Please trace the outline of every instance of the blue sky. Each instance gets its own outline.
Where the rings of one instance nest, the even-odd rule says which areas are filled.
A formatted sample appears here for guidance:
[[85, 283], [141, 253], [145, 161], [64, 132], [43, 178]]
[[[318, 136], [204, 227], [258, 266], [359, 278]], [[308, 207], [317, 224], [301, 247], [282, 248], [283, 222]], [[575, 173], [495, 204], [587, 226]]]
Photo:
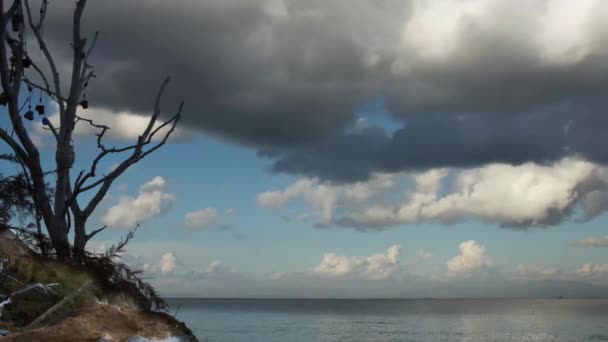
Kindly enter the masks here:
[[[169, 209], [139, 221], [141, 226], [135, 239], [130, 245], [125, 260], [148, 270], [151, 276], [157, 279], [159, 289], [169, 295], [214, 296], [253, 296], [260, 294], [292, 296], [293, 283], [278, 289], [267, 283], [276, 273], [284, 277], [310, 277], [311, 284], [320, 281], [312, 270], [319, 265], [326, 253], [349, 257], [362, 257], [385, 252], [389, 246], [400, 245], [399, 269], [392, 270], [389, 278], [381, 280], [379, 285], [352, 290], [352, 296], [381, 296], [385, 292], [396, 295], [401, 293], [384, 289], [386, 282], [394, 281], [393, 287], [403, 281], [400, 277], [415, 276], [430, 282], [471, 280], [489, 270], [500, 273], [501, 281], [517, 279], [517, 266], [556, 268], [563, 272], [574, 272], [586, 263], [602, 265], [607, 255], [604, 248], [583, 248], [571, 246], [569, 242], [592, 236], [605, 236], [605, 214], [586, 222], [579, 222], [572, 218], [552, 227], [521, 229], [502, 228], [499, 224], [471, 218], [452, 224], [431, 221], [397, 225], [380, 229], [361, 230], [345, 227], [317, 227], [313, 220], [301, 216], [316, 212], [301, 199], [278, 209], [264, 208], [256, 199], [266, 191], [282, 190], [302, 178], [275, 174], [269, 170], [269, 162], [249, 148], [199, 134], [182, 141], [174, 141], [130, 170], [117, 182], [91, 222], [94, 227], [105, 225], [103, 217], [124, 196], [136, 198], [141, 185], [159, 176], [166, 180], [161, 192], [173, 195], [176, 199]], [[462, 279], [441, 279], [446, 272], [447, 262], [459, 254], [458, 244], [471, 239], [485, 248], [484, 257], [491, 259], [492, 265]], [[203, 226], [190, 228], [185, 225], [186, 214], [205, 208], [217, 209], [218, 217]], [[110, 227], [93, 241], [90, 247], [100, 250], [122, 237], [130, 227]], [[199, 279], [200, 287], [182, 289], [180, 282], [192, 282], [192, 272], [205, 272], [209, 265], [220, 260], [217, 278]], [[90, 137], [82, 136], [76, 141], [80, 147], [76, 169], [86, 164], [86, 157], [94, 155], [96, 148]], [[399, 199], [402, 193], [411, 192], [414, 185], [410, 178], [396, 184], [388, 197]], [[225, 290], [221, 282], [234, 283], [238, 277], [244, 277], [246, 283], [258, 284], [253, 291], [241, 288]], [[177, 259], [170, 272], [164, 273], [155, 268], [168, 253]], [[301, 294], [308, 295], [336, 295], [328, 284], [317, 285], [321, 289]], [[370, 281], [352, 272], [344, 277], [353, 283]], [[42, 145], [42, 151], [47, 157], [53, 146]], [[124, 140], [114, 139], [111, 143], [122, 144]], [[333, 280], [340, 283], [342, 275]], [[104, 166], [108, 170], [113, 161]], [[420, 253], [428, 254], [422, 259]]]
[[[139, 223], [141, 227], [122, 260], [141, 269], [166, 296], [229, 297], [400, 297], [604, 295], [608, 293], [608, 235], [605, 225], [608, 209], [608, 129], [606, 91], [608, 85], [607, 2], [596, 0], [557, 0], [518, 2], [507, 0], [383, 1], [257, 0], [230, 3], [215, 0], [161, 2], [91, 2], [85, 14], [83, 32], [102, 31], [92, 59], [97, 75], [86, 90], [91, 107], [78, 113], [113, 128], [106, 136], [108, 145], [130, 144], [146, 126], [155, 89], [166, 73], [174, 77], [162, 101], [164, 119], [183, 98], [185, 104], [182, 120], [168, 144], [130, 169], [116, 182], [87, 225], [89, 230], [108, 225], [88, 247], [101, 252]], [[47, 36], [63, 76], [69, 63], [64, 15], [73, 11], [70, 2], [53, 4]], [[86, 167], [97, 152], [93, 129], [79, 123], [76, 129], [76, 172]], [[37, 121], [27, 125], [48, 169], [53, 169], [54, 151], [48, 135]], [[107, 172], [121, 160], [119, 155], [100, 164], [101, 173]], [[49, 103], [49, 120], [58, 122], [57, 110]], [[549, 294], [542, 291], [547, 280], [556, 286]], [[2, 173], [16, 171], [2, 164]]]

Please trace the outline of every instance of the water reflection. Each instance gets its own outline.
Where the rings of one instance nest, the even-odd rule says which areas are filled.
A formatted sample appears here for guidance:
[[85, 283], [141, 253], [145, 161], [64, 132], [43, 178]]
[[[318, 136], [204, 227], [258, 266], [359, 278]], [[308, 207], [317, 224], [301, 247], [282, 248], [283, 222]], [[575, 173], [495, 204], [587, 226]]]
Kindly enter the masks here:
[[608, 300], [394, 300], [372, 301], [323, 300], [311, 301], [287, 300], [181, 300], [171, 301], [173, 305], [181, 304], [180, 318], [189, 324], [201, 340], [216, 341], [263, 341], [267, 342], [290, 341], [359, 341], [363, 342], [432, 341], [460, 342], [471, 341], [595, 341], [608, 340]]

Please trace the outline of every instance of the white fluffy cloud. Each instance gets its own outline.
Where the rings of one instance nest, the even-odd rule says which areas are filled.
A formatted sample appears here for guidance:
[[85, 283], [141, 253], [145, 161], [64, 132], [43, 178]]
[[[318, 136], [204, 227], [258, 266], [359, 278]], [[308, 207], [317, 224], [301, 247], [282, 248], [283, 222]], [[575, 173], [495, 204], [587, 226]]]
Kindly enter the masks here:
[[269, 274], [268, 277], [270, 280], [277, 281], [285, 279], [289, 276], [289, 273], [285, 272], [273, 272]]
[[551, 279], [555, 279], [559, 278], [562, 274], [561, 270], [555, 267], [537, 266], [531, 266], [520, 264], [516, 268], [515, 273], [517, 277], [528, 280], [535, 280], [542, 279], [540, 280]]
[[257, 198], [258, 204], [263, 207], [279, 209], [284, 206], [290, 201], [300, 199], [304, 200], [312, 209], [319, 212], [321, 217], [319, 224], [330, 224], [333, 220], [336, 208], [339, 203], [357, 203], [367, 201], [373, 199], [394, 187], [399, 180], [405, 175], [402, 174], [376, 174], [369, 181], [343, 185], [335, 185], [327, 184], [315, 179], [302, 179], [287, 187], [286, 189], [278, 191], [269, 191], [259, 194]]
[[166, 253], [162, 255], [160, 260], [158, 264], [143, 264], [143, 272], [156, 273], [160, 273], [164, 275], [170, 274], [174, 272], [176, 268], [178, 263], [178, 259], [174, 253]]
[[[498, 164], [462, 171], [456, 176], [448, 193], [442, 196], [438, 193], [440, 177], [431, 178], [435, 181], [434, 192], [416, 190], [404, 202], [395, 206], [376, 205], [351, 214], [346, 221], [356, 225], [381, 226], [431, 220], [436, 220], [446, 223], [458, 222], [468, 218], [476, 218], [487, 221], [513, 226], [535, 226], [556, 223], [569, 213], [572, 206], [585, 195], [580, 186], [593, 180], [599, 167], [589, 162], [571, 159], [566, 159], [553, 165], [546, 166], [529, 163], [517, 166]], [[429, 188], [428, 181], [423, 186]]]
[[604, 284], [608, 279], [608, 264], [590, 263], [585, 263], [579, 267], [574, 269], [569, 269], [553, 266], [534, 265], [534, 266], [519, 264], [515, 270], [515, 277], [521, 280], [533, 281], [546, 280], [555, 280], [571, 282], [594, 284]]
[[[525, 45], [540, 60], [547, 64], [555, 64], [560, 65], [577, 63], [594, 51], [602, 47], [597, 37], [606, 31], [606, 27], [597, 22], [601, 16], [608, 14], [608, 8], [602, 4], [602, 0], [582, 0], [578, 1], [560, 0], [553, 0], [542, 2], [530, 1], [526, 2], [502, 0], [432, 1], [416, 0], [413, 3], [413, 16], [406, 24], [403, 31], [402, 40], [403, 50], [411, 54], [410, 60], [432, 62], [448, 61], [449, 58], [463, 53], [467, 35], [482, 39], [478, 36], [480, 31], [491, 37], [502, 39], [506, 44], [517, 39], [520, 45]], [[402, 63], [406, 63], [407, 55], [403, 55]], [[518, 18], [515, 26], [513, 18]]]
[[162, 256], [159, 264], [161, 273], [166, 274], [174, 271], [177, 264], [177, 259], [174, 253], [167, 253]]
[[433, 258], [433, 254], [430, 252], [426, 251], [422, 249], [418, 249], [416, 252], [416, 256], [415, 261], [427, 261], [432, 259]]
[[569, 243], [571, 246], [582, 247], [608, 247], [608, 236], [599, 236], [597, 237], [590, 237], [580, 240], [572, 241]]
[[470, 240], [461, 243], [459, 246], [460, 254], [454, 257], [447, 262], [447, 275], [451, 277], [462, 277], [466, 278], [470, 277], [478, 271], [491, 267], [493, 264], [492, 260], [487, 255], [485, 246], [478, 244], [475, 240]]
[[122, 196], [117, 204], [111, 207], [102, 218], [102, 222], [111, 227], [129, 228], [133, 227], [137, 224], [159, 216], [171, 209], [176, 201], [175, 195], [164, 192], [166, 182], [163, 177], [158, 176], [141, 186], [138, 197]]
[[[78, 114], [80, 117], [93, 120], [95, 124], [104, 125], [110, 127], [105, 136], [111, 139], [136, 141], [138, 137], [146, 128], [149, 122], [150, 116], [125, 111], [119, 112], [115, 112], [105, 109], [92, 107], [86, 110], [80, 110]], [[92, 126], [86, 122], [82, 121], [76, 124], [74, 133], [78, 136], [93, 136], [99, 133], [99, 129]], [[193, 132], [178, 125], [169, 140], [186, 140], [192, 138]], [[57, 128], [59, 125], [59, 115], [55, 104], [55, 114], [49, 115], [49, 119]], [[38, 134], [45, 132], [43, 128], [42, 124], [36, 125]], [[157, 133], [156, 138], [162, 138], [162, 133], [166, 132], [167, 126]], [[154, 128], [159, 127], [163, 122], [157, 122]]]
[[222, 266], [222, 264], [221, 260], [213, 260], [208, 267], [206, 272], [209, 274], [214, 273], [216, 273], [221, 270]]
[[601, 264], [587, 263], [582, 265], [579, 269], [576, 270], [576, 274], [584, 278], [587, 278], [592, 280], [597, 279], [608, 279], [608, 264]]
[[381, 280], [390, 278], [399, 267], [399, 258], [401, 249], [400, 245], [393, 245], [383, 254], [375, 254], [368, 256], [340, 256], [333, 253], [325, 253], [320, 264], [312, 269], [313, 273], [319, 275], [340, 278], [359, 278], [375, 280]]
[[[384, 174], [354, 185], [330, 185], [307, 179], [300, 180], [282, 191], [267, 192], [258, 195], [258, 204], [267, 207], [281, 207], [291, 200], [304, 199], [313, 209], [322, 211], [321, 223], [355, 227], [360, 229], [375, 228], [429, 221], [437, 221], [450, 224], [472, 218], [512, 227], [546, 226], [558, 223], [572, 214], [574, 206], [580, 208], [584, 219], [591, 219], [608, 209], [608, 176], [605, 168], [593, 163], [571, 158], [567, 158], [550, 165], [528, 163], [520, 165], [496, 164], [465, 170], [453, 170], [437, 169], [410, 176], [414, 185], [398, 203], [390, 198], [398, 182], [409, 176], [404, 174]], [[343, 216], [336, 215], [336, 207], [344, 212]], [[451, 172], [454, 177], [447, 177]]]
[[214, 208], [206, 208], [196, 211], [187, 213], [185, 219], [185, 223], [186, 227], [194, 229], [203, 229], [217, 222], [219, 218], [218, 210]]
[[144, 265], [144, 271], [160, 273], [165, 277], [161, 278], [161, 283], [172, 283], [176, 285], [180, 284], [185, 285], [200, 285], [214, 279], [217, 280], [223, 278], [230, 278], [237, 275], [224, 267], [221, 260], [213, 260], [206, 268], [186, 269], [183, 267], [177, 268], [179, 261], [174, 255], [168, 253], [165, 262], [165, 272], [161, 268], [163, 264], [162, 259], [160, 265]]
[[236, 276], [236, 274], [226, 267], [224, 265], [222, 261], [217, 259], [210, 262], [206, 268], [202, 268], [192, 269], [187, 271], [180, 274], [180, 276], [184, 278], [184, 281], [208, 281], [213, 279]]

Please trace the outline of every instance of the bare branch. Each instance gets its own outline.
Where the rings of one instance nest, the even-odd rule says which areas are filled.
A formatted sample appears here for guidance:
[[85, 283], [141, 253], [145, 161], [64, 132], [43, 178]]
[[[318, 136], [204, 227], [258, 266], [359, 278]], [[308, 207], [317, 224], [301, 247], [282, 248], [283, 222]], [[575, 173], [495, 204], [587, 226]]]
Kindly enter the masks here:
[[57, 141], [58, 139], [59, 141], [59, 136], [57, 130], [54, 126], [50, 120], [46, 122], [48, 123], [47, 124], [48, 128], [53, 134]]
[[94, 37], [89, 48], [86, 53], [85, 59], [85, 63], [86, 61], [92, 53], [92, 52], [94, 49], [99, 36], [99, 31], [96, 31], [94, 35]]
[[[133, 148], [132, 154], [115, 168], [113, 171], [99, 180], [85, 187], [79, 188], [80, 192], [88, 191], [98, 186], [101, 186], [83, 211], [85, 215], [90, 215], [105, 195], [115, 180], [130, 167], [161, 147], [166, 143], [170, 135], [174, 132], [175, 128], [181, 117], [181, 112], [183, 108], [183, 101], [181, 102], [177, 113], [170, 119], [154, 130], [152, 130], [153, 122], [155, 122], [160, 112], [159, 100], [162, 95], [163, 90], [169, 80], [167, 79], [161, 86], [160, 90], [157, 95], [155, 103], [155, 111], [145, 132], [139, 138], [137, 144], [126, 148]], [[150, 144], [154, 135], [161, 129], [170, 124], [170, 128], [159, 142], [149, 149], [145, 151], [143, 150], [146, 145]], [[83, 184], [81, 179], [81, 186]]]
[[[104, 149], [94, 160], [90, 171], [80, 179], [76, 186], [79, 191], [74, 193], [76, 194], [88, 191], [98, 186], [112, 178], [116, 178], [123, 172], [116, 173], [123, 164], [124, 163], [126, 167], [125, 169], [139, 161], [165, 144], [169, 137], [174, 131], [181, 115], [178, 113], [158, 127], [151, 133], [146, 141], [121, 148]], [[86, 186], [83, 184], [91, 177], [95, 177], [95, 171], [98, 164], [106, 155], [113, 153], [122, 153], [131, 150], [135, 150], [133, 154], [116, 168], [114, 171], [91, 184]], [[149, 145], [152, 141], [153, 136], [161, 129], [171, 124], [170, 128], [158, 144], [143, 152], [143, 147]], [[181, 106], [180, 107], [180, 113], [181, 113]]]
[[[71, 79], [69, 93], [66, 105], [65, 110], [60, 112], [60, 121], [59, 138], [57, 144], [57, 155], [63, 158], [56, 157], [57, 167], [57, 171], [54, 206], [54, 211], [57, 216], [62, 216], [69, 211], [70, 203], [74, 200], [69, 195], [69, 174], [74, 162], [74, 151], [72, 143], [72, 137], [78, 103], [83, 87], [80, 81], [80, 74], [82, 70], [83, 61], [85, 57], [83, 50], [86, 43], [86, 39], [81, 38], [81, 20], [87, 0], [77, 0], [75, 6], [72, 25], [72, 50], [73, 50]], [[57, 95], [62, 95], [57, 90]]]
[[[83, 87], [82, 79], [87, 67], [83, 66], [86, 59], [86, 55], [84, 51], [84, 48], [86, 44], [86, 38], [81, 38], [81, 20], [87, 0], [78, 0], [76, 3], [76, 7], [74, 11], [73, 21], [72, 38], [73, 59], [72, 62], [72, 75], [68, 100], [68, 105], [77, 105], [78, 100]], [[72, 121], [76, 118], [71, 117], [66, 119]], [[95, 35], [94, 39], [96, 41], [97, 35]]]
[[[14, 131], [27, 154], [27, 158], [22, 159], [28, 161], [27, 166], [33, 174], [42, 175], [42, 170], [40, 166], [39, 153], [28, 134], [23, 124], [19, 110], [18, 97], [21, 84], [21, 72], [12, 72], [9, 67], [7, 55], [8, 53], [4, 41], [9, 41], [6, 29], [8, 18], [5, 13], [0, 20], [0, 81], [2, 86], [2, 90], [8, 95], [8, 112]], [[23, 47], [24, 41], [22, 36], [20, 41], [10, 40], [9, 46], [11, 47], [16, 63], [16, 70], [22, 70]], [[6, 134], [3, 134], [2, 140], [7, 141], [16, 154], [20, 152], [15, 149], [16, 144], [7, 139]], [[9, 12], [16, 13], [20, 1], [14, 1]], [[35, 182], [44, 183], [43, 179], [35, 179]], [[36, 167], [36, 170], [31, 169]]]
[[[47, 12], [48, 0], [42, 0], [39, 20], [37, 24], [35, 24], [30, 10], [29, 0], [25, 0], [25, 5], [28, 21], [39, 45], [41, 51], [43, 52], [51, 70], [55, 90], [56, 98], [63, 99], [60, 83], [59, 73], [54, 60], [42, 36], [42, 31], [45, 17]], [[65, 110], [65, 106], [62, 101], [58, 101], [60, 112], [62, 115]]]
[[[54, 247], [60, 257], [70, 258], [72, 253], [67, 242], [70, 226], [74, 225], [74, 256], [77, 250], [84, 250], [87, 241], [107, 228], [102, 227], [87, 234], [85, 229], [87, 220], [108, 192], [114, 181], [130, 167], [166, 144], [169, 138], [173, 134], [180, 119], [183, 106], [181, 101], [177, 113], [162, 122], [160, 101], [170, 80], [169, 76], [162, 82], [157, 92], [152, 113], [146, 126], [134, 143], [124, 146], [107, 146], [104, 138], [111, 128], [77, 115], [79, 105], [86, 106], [82, 101], [89, 81], [95, 76], [94, 68], [89, 62], [100, 34], [96, 31], [89, 43], [81, 34], [81, 20], [88, 0], [77, 0], [72, 19], [72, 35], [71, 44], [73, 52], [69, 84], [62, 86], [58, 67], [43, 37], [43, 32], [47, 15], [48, 0], [40, 0], [40, 15], [34, 18], [29, 0], [12, 0], [12, 5], [5, 14], [4, 1], [0, 1], [0, 78], [4, 99], [8, 99], [7, 108], [15, 136], [0, 128], [0, 140], [6, 142], [22, 162], [26, 176], [31, 177], [32, 195], [44, 222]], [[44, 129], [52, 131], [57, 143], [55, 160], [57, 165], [56, 170], [54, 199], [46, 192], [45, 174], [42, 168], [38, 149], [33, 143], [20, 114], [23, 107], [19, 108], [19, 93], [24, 82], [29, 87], [31, 100], [31, 90], [36, 89], [43, 91], [59, 105], [59, 126], [46, 121]], [[96, 129], [98, 153], [88, 169], [81, 170], [72, 184], [72, 175], [75, 156], [73, 136], [75, 125], [81, 121]], [[44, 71], [48, 67], [33, 62], [26, 53], [25, 28], [21, 24], [18, 37], [10, 37], [7, 26], [11, 18], [20, 19], [24, 14], [51, 72], [47, 76]], [[119, 154], [125, 157], [117, 167], [101, 177], [97, 176], [100, 164], [107, 156]], [[78, 195], [91, 190], [95, 192], [88, 200], [86, 207], [81, 210], [78, 200]], [[32, 71], [26, 76], [23, 70], [31, 61]]]
[[[46, 91], [49, 96], [53, 95], [57, 97], [57, 95], [52, 93], [50, 89], [50, 85], [46, 76], [42, 71], [38, 65], [33, 61], [30, 62], [32, 66], [37, 72], [43, 81], [45, 85], [45, 89], [39, 88], [41, 89], [45, 91]], [[63, 100], [65, 99], [61, 99], [57, 98], [58, 100]]]
[[140, 140], [145, 141], [153, 128], [160, 113], [160, 100], [168, 83], [170, 82], [170, 77], [167, 77], [161, 85], [157, 94], [154, 106], [154, 110], [153, 114], [145, 131], [141, 136]]
[[74, 216], [78, 216], [82, 214], [79, 204], [76, 197], [73, 194], [71, 183], [71, 176], [72, 175], [68, 174], [67, 189], [67, 199], [68, 197], [67, 206], [69, 206], [72, 210], [72, 212]]
[[93, 231], [89, 234], [86, 235], [87, 240], [89, 240], [93, 238], [93, 237], [107, 228], [107, 225]]
[[16, 140], [11, 137], [4, 129], [0, 129], [0, 139], [1, 139], [7, 143], [19, 158], [23, 160], [27, 160], [27, 153]]
[[88, 63], [88, 61], [95, 47], [97, 40], [99, 36], [99, 32], [97, 31], [94, 35], [93, 39], [89, 47], [84, 56], [83, 63], [83, 65], [80, 77], [80, 81], [82, 85], [84, 85], [88, 82], [90, 78], [94, 77], [94, 75], [93, 71], [91, 71], [87, 74], [86, 75], [87, 70], [94, 68]]
[[[140, 159], [142, 159], [151, 153], [155, 151], [164, 145], [165, 145], [168, 139], [175, 129], [177, 124], [181, 118], [181, 113], [183, 106], [183, 100], [180, 104], [178, 114], [175, 115], [175, 116], [165, 123], [160, 127], [158, 128], [161, 128], [167, 124], [172, 122], [172, 124], [169, 130], [165, 135], [161, 141], [156, 145], [144, 153], [142, 155]], [[150, 140], [153, 136], [157, 131], [154, 131], [150, 138]]]
[[[160, 87], [155, 100], [154, 112], [143, 134], [139, 136], [138, 141], [132, 145], [120, 148], [108, 148], [104, 145], [102, 140], [105, 134], [110, 128], [104, 125], [95, 124], [92, 120], [77, 116], [76, 122], [81, 121], [87, 122], [92, 126], [102, 130], [97, 135], [97, 143], [98, 147], [101, 151], [93, 161], [89, 171], [85, 175], [84, 170], [80, 172], [75, 184], [72, 196], [76, 196], [81, 193], [88, 191], [110, 180], [116, 178], [130, 166], [147, 156], [151, 151], [143, 152], [143, 148], [151, 143], [155, 134], [168, 125], [172, 124], [171, 128], [159, 144], [150, 150], [156, 150], [161, 146], [165, 144], [168, 137], [172, 134], [181, 114], [183, 103], [180, 106], [177, 114], [167, 121], [154, 129], [154, 126], [160, 113], [160, 99], [170, 79], [168, 76], [163, 82]], [[96, 181], [91, 184], [85, 186], [86, 181], [95, 176], [97, 167], [100, 161], [108, 155], [126, 152], [133, 150], [132, 155], [121, 163], [118, 167], [109, 174]]]
[[80, 121], [84, 121], [88, 123], [92, 126], [100, 129], [107, 130], [111, 129], [107, 126], [105, 125], [96, 124], [93, 120], [81, 117], [77, 115], [76, 118], [75, 122], [77, 123]]
[[60, 100], [67, 103], [67, 99], [63, 98], [59, 98], [57, 94], [55, 92], [44, 86], [41, 86], [33, 82], [27, 78], [23, 78], [23, 82], [32, 87], [33, 88], [41, 90], [45, 92], [49, 95], [53, 97], [58, 104]]
[[[17, 12], [19, 4], [18, 1], [13, 1], [12, 5], [11, 5], [7, 11], [7, 12], [2, 15], [2, 24], [5, 25], [12, 16]], [[4, 11], [3, 10], [3, 4], [1, 4], [2, 8], [0, 8], [0, 12]]]

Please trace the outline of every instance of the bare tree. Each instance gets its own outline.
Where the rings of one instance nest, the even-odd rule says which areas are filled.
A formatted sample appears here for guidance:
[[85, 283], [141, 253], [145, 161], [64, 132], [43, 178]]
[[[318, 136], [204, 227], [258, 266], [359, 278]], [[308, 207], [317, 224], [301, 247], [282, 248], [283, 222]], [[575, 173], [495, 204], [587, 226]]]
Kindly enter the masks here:
[[[180, 119], [183, 103], [179, 105], [177, 112], [164, 122], [160, 118], [160, 100], [169, 78], [162, 83], [156, 97], [152, 114], [146, 128], [132, 145], [121, 147], [108, 147], [104, 142], [104, 136], [110, 128], [79, 116], [77, 110], [89, 107], [84, 92], [88, 84], [96, 75], [89, 61], [98, 37], [98, 32], [89, 41], [81, 35], [81, 20], [87, 0], [76, 1], [72, 19], [72, 34], [71, 47], [72, 51], [71, 76], [66, 85], [62, 84], [57, 64], [45, 41], [43, 30], [47, 13], [48, 0], [41, 0], [39, 14], [34, 14], [28, 0], [11, 0], [9, 8], [5, 8], [5, 1], [0, 1], [0, 74], [1, 84], [0, 105], [6, 106], [12, 131], [0, 129], [0, 137], [12, 150], [21, 163], [31, 184], [30, 192], [59, 259], [68, 259], [84, 255], [85, 247], [88, 241], [106, 227], [93, 230], [87, 229], [87, 222], [116, 179], [132, 166], [165, 144]], [[55, 154], [54, 195], [50, 196], [46, 189], [48, 175], [43, 170], [39, 151], [22, 120], [33, 120], [31, 109], [24, 113], [25, 104], [19, 105], [25, 99], [24, 89], [30, 90], [37, 89], [46, 93], [58, 106], [60, 121], [57, 127], [46, 118], [42, 119], [44, 125], [52, 134], [56, 143]], [[99, 130], [97, 137], [98, 154], [93, 160], [89, 168], [75, 172], [73, 168], [75, 157], [73, 133], [77, 124], [91, 125]], [[99, 176], [98, 165], [105, 157], [122, 153], [126, 157], [109, 173]], [[36, 61], [28, 54], [26, 32], [31, 33], [43, 57], [43, 61]], [[70, 248], [69, 235], [72, 225], [74, 229], [73, 249]], [[45, 110], [42, 104], [35, 108], [41, 115]], [[87, 201], [83, 204], [81, 194], [88, 193]], [[43, 70], [50, 70], [47, 76]]]

